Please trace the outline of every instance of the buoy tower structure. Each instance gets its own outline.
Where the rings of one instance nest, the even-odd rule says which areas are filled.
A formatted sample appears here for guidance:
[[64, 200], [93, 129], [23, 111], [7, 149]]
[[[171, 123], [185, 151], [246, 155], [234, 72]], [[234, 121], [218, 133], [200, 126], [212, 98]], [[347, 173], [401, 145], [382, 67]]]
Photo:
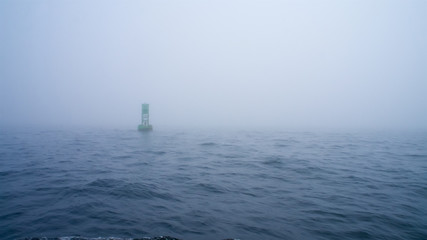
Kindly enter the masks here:
[[142, 104], [141, 122], [141, 123], [142, 124], [138, 125], [138, 130], [141, 131], [152, 131], [153, 129], [152, 125], [149, 124], [149, 104], [143, 103], [145, 104]]

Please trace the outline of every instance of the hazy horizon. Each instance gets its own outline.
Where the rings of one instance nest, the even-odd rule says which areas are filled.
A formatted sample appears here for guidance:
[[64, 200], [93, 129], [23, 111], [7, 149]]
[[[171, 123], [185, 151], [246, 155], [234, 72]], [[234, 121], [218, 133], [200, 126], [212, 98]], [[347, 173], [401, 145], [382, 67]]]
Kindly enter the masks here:
[[427, 1], [337, 1], [100, 1], [43, 1], [7, 1], [0, 1], [0, 126], [92, 126], [136, 128], [140, 121], [141, 103], [150, 103], [150, 120], [156, 130], [165, 127], [224, 127], [301, 129], [356, 128], [379, 129], [427, 129], [427, 5]]

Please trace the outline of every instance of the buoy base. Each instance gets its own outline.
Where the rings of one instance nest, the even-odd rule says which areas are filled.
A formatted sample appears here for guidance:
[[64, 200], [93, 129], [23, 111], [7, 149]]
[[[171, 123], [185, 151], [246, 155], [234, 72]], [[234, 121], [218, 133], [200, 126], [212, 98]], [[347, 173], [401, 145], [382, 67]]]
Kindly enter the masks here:
[[152, 125], [147, 125], [149, 126], [145, 125], [138, 125], [138, 131], [152, 131], [153, 129]]

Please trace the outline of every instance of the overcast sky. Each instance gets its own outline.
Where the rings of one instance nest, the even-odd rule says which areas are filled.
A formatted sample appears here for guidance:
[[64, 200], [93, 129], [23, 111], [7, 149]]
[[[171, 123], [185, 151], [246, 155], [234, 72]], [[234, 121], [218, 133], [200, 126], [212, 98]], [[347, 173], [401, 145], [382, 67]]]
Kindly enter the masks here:
[[45, 126], [94, 125], [136, 128], [140, 121], [140, 105], [145, 102], [150, 104], [151, 123], [157, 128], [164, 126], [224, 126], [300, 128], [311, 127], [386, 128], [427, 128], [427, 1], [423, 0], [340, 0], [250, 1], [246, 0], [202, 1], [172, 1], [40, 0], [1, 0], [0, 5], [0, 125], [41, 125]]

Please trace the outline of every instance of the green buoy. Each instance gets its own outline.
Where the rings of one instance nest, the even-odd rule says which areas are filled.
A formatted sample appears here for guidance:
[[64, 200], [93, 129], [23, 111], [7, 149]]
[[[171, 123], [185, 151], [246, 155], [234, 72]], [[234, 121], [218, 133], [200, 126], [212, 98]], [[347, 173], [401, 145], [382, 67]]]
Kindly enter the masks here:
[[146, 103], [142, 104], [142, 108], [141, 123], [142, 124], [138, 125], [138, 130], [141, 131], [149, 131], [153, 130], [152, 124], [151, 126], [149, 123], [149, 104], [144, 104]]

